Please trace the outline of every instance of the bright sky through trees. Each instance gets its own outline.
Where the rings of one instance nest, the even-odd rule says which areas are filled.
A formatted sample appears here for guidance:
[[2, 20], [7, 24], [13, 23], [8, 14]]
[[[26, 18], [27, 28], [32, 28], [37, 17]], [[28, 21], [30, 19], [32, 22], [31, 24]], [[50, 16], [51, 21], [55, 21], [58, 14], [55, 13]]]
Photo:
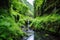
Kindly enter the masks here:
[[27, 0], [29, 3], [33, 5], [33, 1], [35, 0]]

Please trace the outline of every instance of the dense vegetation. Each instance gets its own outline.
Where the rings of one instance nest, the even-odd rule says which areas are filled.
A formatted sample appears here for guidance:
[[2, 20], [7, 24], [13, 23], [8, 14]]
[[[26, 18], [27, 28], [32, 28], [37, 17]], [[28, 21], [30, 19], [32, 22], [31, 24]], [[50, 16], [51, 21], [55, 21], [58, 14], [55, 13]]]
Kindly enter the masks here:
[[60, 20], [59, 22], [60, 18], [60, 15], [56, 14], [53, 14], [52, 16], [52, 14], [47, 16], [37, 17], [32, 21], [31, 26], [33, 26], [33, 29], [39, 31], [40, 30], [44, 30], [49, 31], [55, 33], [56, 33], [56, 32], [60, 34], [59, 30], [60, 26], [59, 28], [60, 24]]
[[[24, 24], [25, 20], [27, 20], [26, 16], [27, 18], [27, 15], [29, 19], [29, 17], [27, 13], [29, 13], [29, 11], [30, 11], [28, 6], [22, 2], [20, 1], [22, 0], [18, 1], [20, 0], [0, 0], [0, 40], [20, 40], [23, 35], [24, 37], [25, 33], [21, 30], [21, 26]], [[30, 12], [30, 15], [33, 15], [31, 13], [33, 12]], [[2, 6], [2, 4], [3, 4], [3, 5]]]
[[[60, 1], [58, 0], [51, 0], [53, 1], [49, 0], [34, 0], [34, 7], [28, 2], [26, 1], [28, 0], [0, 0], [0, 40], [21, 40], [23, 36], [26, 36], [26, 33], [22, 30], [22, 26], [26, 26], [27, 25], [26, 22], [28, 20], [30, 20], [31, 24], [30, 22], [30, 28], [34, 30], [36, 33], [41, 32], [41, 30], [45, 31], [47, 34], [44, 36], [48, 36], [48, 34], [50, 34], [54, 36], [58, 36], [59, 38], [60, 34]], [[41, 39], [37, 39], [35, 40], [39, 40]], [[34, 8], [34, 9], [33, 10], [33, 8]], [[33, 18], [34, 17], [36, 18]], [[40, 35], [40, 34], [39, 33], [39, 35]], [[38, 35], [37, 34], [37, 36], [38, 36]], [[40, 38], [40, 37], [39, 36], [39, 38]]]
[[55, 13], [59, 14], [60, 8], [59, 4], [60, 6], [60, 1], [58, 0], [51, 0], [53, 1], [49, 0], [36, 0], [34, 4], [35, 16], [40, 16], [44, 15], [48, 14], [46, 15], [51, 14], [55, 14]]
[[[34, 6], [35, 6], [35, 17], [37, 18], [35, 19], [32, 24], [34, 24], [35, 27], [39, 28], [40, 31], [40, 28], [43, 28], [43, 29], [50, 30], [50, 31], [54, 31], [54, 26], [57, 27], [57, 29], [55, 31], [58, 29], [59, 30], [58, 28], [60, 28], [60, 26], [59, 25], [60, 23], [59, 20], [60, 20], [60, 17], [59, 17], [60, 15], [59, 15], [60, 13], [59, 14], [60, 6], [59, 6], [60, 4], [59, 3], [60, 1], [58, 0], [55, 1], [55, 0], [50, 1], [50, 0], [35, 0], [35, 3], [34, 3], [35, 5]], [[42, 27], [42, 26], [44, 26]], [[48, 3], [49, 2], [49, 3]], [[57, 4], [58, 4], [58, 5]], [[56, 25], [56, 26], [55, 25]], [[51, 30], [50, 29], [51, 29]]]
[[[34, 11], [35, 15], [34, 16], [35, 16], [35, 20], [31, 23], [32, 27], [34, 30], [37, 31], [36, 33], [39, 33], [39, 35], [37, 34], [36, 40], [60, 40], [59, 38], [60, 38], [60, 1], [59, 0], [36, 0], [34, 1], [34, 9], [35, 11]], [[47, 34], [47, 38], [45, 34]], [[41, 32], [42, 31], [42, 32]], [[39, 32], [40, 32], [40, 33]], [[41, 35], [40, 34], [41, 34]], [[40, 36], [39, 35], [40, 35]], [[52, 38], [51, 37], [52, 37]]]

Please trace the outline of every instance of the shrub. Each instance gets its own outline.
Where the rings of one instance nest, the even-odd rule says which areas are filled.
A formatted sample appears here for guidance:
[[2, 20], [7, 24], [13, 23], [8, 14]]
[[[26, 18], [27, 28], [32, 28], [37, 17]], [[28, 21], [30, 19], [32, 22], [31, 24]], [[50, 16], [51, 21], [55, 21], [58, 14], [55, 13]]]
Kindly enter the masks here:
[[21, 29], [18, 25], [19, 24], [15, 23], [14, 19], [9, 16], [7, 17], [8, 16], [4, 17], [2, 14], [0, 17], [0, 39], [3, 40], [11, 40], [15, 39], [15, 40], [24, 35], [23, 34], [23, 33]]
[[51, 14], [53, 15], [49, 14], [51, 15], [39, 17], [35, 18], [31, 24], [31, 26], [34, 26], [32, 28], [35, 30], [39, 30], [43, 29], [48, 31], [53, 32], [55, 33], [59, 31], [60, 25], [60, 15], [56, 14]]

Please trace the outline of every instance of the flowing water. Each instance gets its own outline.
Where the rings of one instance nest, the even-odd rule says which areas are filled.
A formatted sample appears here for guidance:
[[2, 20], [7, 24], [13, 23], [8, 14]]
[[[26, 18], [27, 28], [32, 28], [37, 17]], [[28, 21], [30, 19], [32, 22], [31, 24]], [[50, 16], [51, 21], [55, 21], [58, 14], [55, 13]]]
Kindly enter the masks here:
[[29, 29], [30, 26], [29, 25], [30, 23], [28, 19], [28, 31], [27, 31], [29, 38], [28, 36], [27, 40], [34, 40], [34, 31]]
[[34, 34], [33, 34], [26, 40], [34, 40]]
[[34, 40], [34, 31], [28, 28], [30, 28], [29, 24], [30, 25], [29, 19], [27, 22], [27, 31], [24, 31], [27, 33], [28, 37], [24, 37], [23, 40]]

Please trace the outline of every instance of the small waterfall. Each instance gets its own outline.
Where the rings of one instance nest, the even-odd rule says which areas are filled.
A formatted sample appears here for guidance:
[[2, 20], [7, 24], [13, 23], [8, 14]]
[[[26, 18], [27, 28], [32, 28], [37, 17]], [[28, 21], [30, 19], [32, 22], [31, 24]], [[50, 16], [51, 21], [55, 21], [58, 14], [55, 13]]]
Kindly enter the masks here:
[[29, 29], [31, 27], [29, 25], [30, 23], [28, 19], [28, 32], [27, 30], [28, 36], [29, 36], [27, 40], [34, 40], [34, 31]]
[[26, 34], [27, 32], [28, 37], [24, 37], [23, 40], [34, 40], [34, 31], [28, 28], [30, 28], [30, 22], [31, 21], [27, 20], [27, 29]]

